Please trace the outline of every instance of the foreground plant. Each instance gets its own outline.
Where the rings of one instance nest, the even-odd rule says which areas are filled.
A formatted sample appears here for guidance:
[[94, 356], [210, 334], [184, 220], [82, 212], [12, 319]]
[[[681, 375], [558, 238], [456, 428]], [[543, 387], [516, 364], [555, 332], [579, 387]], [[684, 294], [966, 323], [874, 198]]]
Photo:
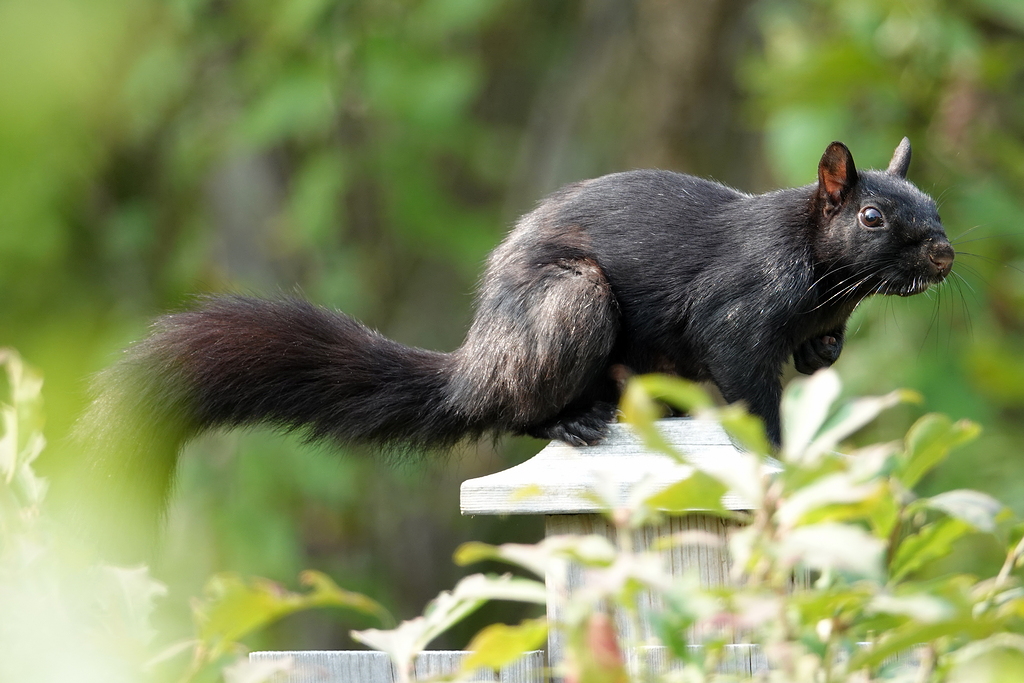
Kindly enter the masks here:
[[[694, 385], [657, 375], [633, 380], [622, 409], [649, 447], [690, 466], [689, 476], [660, 490], [642, 481], [624, 501], [609, 494], [602, 500], [616, 536], [554, 536], [534, 545], [464, 544], [455, 557], [461, 565], [495, 558], [544, 577], [553, 563], [576, 562], [587, 569], [589, 582], [559, 612], [565, 619], [549, 625], [543, 618], [486, 627], [474, 639], [457, 680], [471, 680], [479, 668], [500, 668], [544, 644], [549, 628], [558, 630], [566, 653], [557, 673], [572, 682], [676, 681], [718, 683], [747, 680], [811, 683], [1018, 681], [1024, 668], [1024, 589], [1016, 572], [1024, 552], [1024, 525], [1001, 503], [977, 491], [955, 490], [928, 497], [914, 494], [915, 486], [957, 446], [978, 434], [977, 425], [932, 414], [920, 418], [902, 440], [837, 453], [840, 443], [887, 408], [917, 397], [907, 391], [837, 404], [839, 381], [831, 372], [792, 385], [784, 400], [784, 447], [773, 461], [760, 422], [735, 407], [718, 408]], [[248, 664], [240, 640], [271, 622], [299, 610], [327, 606], [359, 610], [387, 624], [391, 617], [375, 602], [337, 587], [327, 576], [308, 571], [302, 578], [309, 590], [295, 594], [269, 581], [218, 574], [195, 606], [196, 638], [162, 648], [150, 618], [155, 600], [167, 592], [145, 569], [63, 561], [44, 507], [46, 484], [31, 467], [45, 445], [41, 433], [41, 378], [6, 349], [0, 355], [9, 395], [0, 411], [0, 680], [102, 682], [161, 680], [259, 683], [287, 670], [287, 662]], [[706, 590], [693, 576], [671, 577], [657, 552], [638, 552], [631, 543], [633, 530], [690, 509], [728, 517], [720, 499], [728, 489], [745, 497], [757, 508], [728, 540], [734, 574], [730, 585]], [[477, 574], [437, 598], [424, 615], [392, 629], [355, 632], [361, 642], [390, 653], [402, 682], [413, 680], [413, 661], [432, 639], [493, 598], [544, 605], [548, 592], [540, 580]], [[655, 427], [662, 401], [720, 421], [745, 451], [731, 466], [692, 463], [665, 443]], [[1004, 560], [986, 576], [947, 570], [948, 559], [968, 541], [1004, 549]], [[630, 641], [619, 626], [640, 620], [643, 594], [662, 606], [648, 615], [656, 636], [645, 642]], [[767, 666], [750, 674], [737, 666], [736, 643], [755, 645]], [[720, 540], [692, 533], [661, 538], [658, 549]]]
[[[455, 555], [460, 565], [495, 558], [544, 577], [552, 563], [573, 561], [587, 568], [588, 586], [563, 605], [564, 622], [545, 625], [562, 633], [566, 653], [557, 673], [574, 682], [664, 680], [708, 683], [747, 680], [799, 683], [890, 681], [1017, 681], [1024, 670], [1024, 591], [1015, 573], [1024, 552], [1024, 527], [1007, 507], [984, 493], [959, 489], [923, 498], [913, 488], [955, 448], [978, 434], [977, 425], [931, 413], [919, 419], [902, 440], [838, 452], [841, 443], [889, 407], [918, 397], [907, 391], [837, 403], [841, 385], [836, 374], [826, 371], [791, 386], [784, 399], [784, 445], [773, 461], [760, 422], [736, 407], [716, 408], [694, 384], [654, 375], [634, 380], [626, 393], [622, 412], [650, 447], [691, 466], [691, 476], [655, 492], [639, 484], [626, 502], [608, 498], [605, 514], [618, 533], [614, 543], [602, 536], [550, 537], [535, 545], [466, 544]], [[728, 539], [733, 571], [731, 585], [706, 589], [692, 576], [670, 576], [658, 552], [636, 552], [629, 541], [635, 528], [687, 510], [732, 517], [719, 500], [728, 489], [753, 502], [755, 510]], [[728, 469], [689, 461], [661, 438], [656, 425], [661, 401], [719, 421], [745, 451]], [[543, 621], [529, 620], [517, 626], [489, 626], [468, 648], [475, 651], [455, 680], [471, 680], [478, 666], [496, 668], [543, 644]], [[944, 569], [947, 558], [967, 539], [1005, 548], [1005, 559], [997, 573], [980, 577]], [[417, 649], [427, 645], [424, 637], [398, 652], [388, 631], [353, 634], [370, 645], [389, 651], [408, 680]], [[662, 607], [650, 616], [656, 637], [647, 642], [627, 642], [618, 625], [640, 618], [640, 595], [647, 593]], [[435, 609], [419, 619], [418, 634], [433, 635], [451, 624], [460, 610], [458, 590], [446, 595], [443, 615]], [[750, 673], [737, 666], [736, 644], [754, 644], [765, 667]], [[712, 538], [686, 534], [661, 539], [659, 547], [719, 542]], [[523, 599], [497, 589], [488, 595], [495, 599]], [[462, 605], [476, 605], [486, 591], [463, 599]], [[648, 654], [655, 645], [663, 663]]]
[[260, 683], [287, 669], [287, 663], [248, 663], [242, 639], [280, 618], [304, 609], [336, 607], [356, 610], [376, 618], [383, 625], [394, 621], [380, 605], [364, 596], [341, 589], [322, 573], [306, 572], [300, 578], [309, 590], [297, 594], [265, 579], [246, 580], [231, 574], [216, 575], [208, 581], [205, 595], [193, 603], [195, 637], [173, 645], [162, 645], [150, 619], [157, 599], [167, 595], [166, 587], [150, 575], [146, 567], [120, 567], [82, 559], [60, 547], [54, 523], [45, 512], [46, 481], [36, 474], [32, 465], [46, 444], [42, 434], [42, 378], [9, 349], [0, 349], [0, 370], [6, 382], [6, 396], [0, 396], [0, 598], [0, 681], [42, 683], [138, 683], [153, 680], [187, 683], [225, 679], [229, 683]]

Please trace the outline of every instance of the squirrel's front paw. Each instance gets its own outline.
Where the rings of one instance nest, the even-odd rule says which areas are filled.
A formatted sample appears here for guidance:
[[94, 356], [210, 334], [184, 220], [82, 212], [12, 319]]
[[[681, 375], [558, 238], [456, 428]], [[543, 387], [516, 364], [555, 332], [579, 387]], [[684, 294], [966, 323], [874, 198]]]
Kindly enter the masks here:
[[811, 374], [820, 369], [831, 366], [838, 358], [842, 349], [843, 343], [841, 335], [825, 334], [808, 340], [795, 350], [793, 355], [795, 366], [798, 372], [805, 374]]

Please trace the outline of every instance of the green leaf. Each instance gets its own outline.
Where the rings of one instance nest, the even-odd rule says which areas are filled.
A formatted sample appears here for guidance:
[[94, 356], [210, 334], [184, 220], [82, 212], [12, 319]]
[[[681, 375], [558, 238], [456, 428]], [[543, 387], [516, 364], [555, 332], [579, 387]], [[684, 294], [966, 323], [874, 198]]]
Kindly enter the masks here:
[[694, 412], [714, 407], [714, 403], [708, 394], [699, 384], [678, 377], [661, 374], [649, 374], [637, 378], [633, 380], [641, 385], [649, 395], [656, 399], [683, 411]]
[[499, 623], [490, 625], [479, 632], [465, 648], [471, 652], [462, 665], [462, 671], [468, 673], [480, 668], [499, 669], [513, 662], [528, 652], [539, 649], [544, 645], [548, 631], [546, 617], [542, 617], [535, 619], [527, 619], [514, 626]]
[[650, 611], [651, 626], [662, 644], [668, 648], [673, 656], [683, 661], [697, 660], [702, 662], [704, 651], [690, 649], [692, 633], [689, 628], [702, 619], [712, 619], [721, 612], [723, 606], [718, 598], [701, 586], [700, 577], [694, 573], [673, 579], [670, 587], [661, 594], [664, 608]]
[[763, 456], [770, 454], [772, 450], [768, 441], [763, 420], [759, 417], [751, 414], [741, 405], [734, 404], [723, 408], [712, 411], [703, 411], [718, 420], [729, 436], [745, 451]]
[[859, 483], [848, 473], [841, 472], [825, 476], [804, 487], [798, 489], [781, 503], [776, 513], [777, 522], [784, 527], [795, 527], [810, 512], [827, 505], [857, 503], [867, 499], [875, 494], [881, 484], [879, 482]]
[[544, 488], [537, 484], [530, 484], [517, 489], [508, 497], [512, 501], [524, 501], [539, 497], [544, 495]]
[[951, 683], [1016, 683], [1021, 680], [1021, 674], [1024, 669], [1024, 636], [1014, 633], [997, 633], [987, 638], [969, 643], [953, 655], [954, 664], [947, 679]]
[[876, 535], [882, 538], [888, 538], [899, 519], [900, 513], [900, 508], [894, 496], [890, 486], [885, 486], [880, 489], [878, 498], [872, 501], [867, 511], [867, 516]]
[[620, 408], [624, 420], [638, 428], [649, 426], [662, 415], [662, 411], [658, 406], [640, 378], [634, 377], [628, 381], [620, 402]]
[[718, 480], [699, 470], [694, 470], [691, 475], [664, 488], [645, 500], [644, 504], [659, 510], [671, 512], [683, 512], [697, 510], [703, 511], [722, 512], [726, 511], [721, 502], [722, 497], [727, 491], [727, 487]]
[[325, 575], [315, 571], [306, 571], [301, 576], [302, 583], [311, 587], [311, 591], [304, 594], [289, 592], [277, 584], [265, 579], [255, 579], [247, 582], [235, 574], [217, 574], [207, 582], [206, 591], [209, 597], [194, 608], [199, 638], [209, 645], [215, 656], [224, 652], [247, 635], [283, 617], [302, 610], [320, 607], [342, 607], [356, 610], [373, 616], [385, 623], [393, 623], [391, 616], [382, 606], [366, 596], [341, 589]]
[[109, 566], [102, 566], [100, 575], [102, 580], [96, 585], [94, 599], [102, 608], [106, 622], [104, 626], [108, 631], [115, 628], [126, 636], [147, 643], [158, 633], [151, 625], [151, 617], [157, 598], [166, 596], [167, 588], [164, 584], [152, 578], [147, 567], [143, 566], [131, 568]]
[[547, 602], [547, 591], [544, 583], [531, 579], [509, 575], [494, 576], [475, 574], [464, 578], [459, 582], [453, 592], [455, 596], [461, 599], [470, 600], [482, 599], [487, 600], [504, 600], [533, 603], [543, 605]]
[[[424, 615], [402, 622], [398, 627], [389, 630], [371, 629], [350, 632], [350, 636], [355, 640], [373, 649], [386, 652], [399, 672], [410, 672], [415, 658], [435, 636], [442, 632], [434, 627]], [[467, 615], [479, 606], [460, 603], [459, 607], [463, 609], [451, 623]], [[399, 675], [399, 681], [408, 680], [408, 676]], [[448, 593], [442, 593], [435, 602]]]
[[874, 597], [865, 608], [870, 613], [881, 613], [905, 616], [923, 623], [932, 623], [947, 620], [953, 616], [955, 609], [950, 603], [936, 596], [925, 593], [902, 595], [881, 594]]
[[707, 459], [699, 463], [700, 470], [726, 485], [727, 490], [739, 497], [755, 509], [761, 506], [764, 497], [765, 481], [768, 474], [763, 457], [749, 453], [741, 452], [732, 457], [725, 459]]
[[783, 427], [783, 458], [788, 461], [799, 461], [826, 419], [831, 406], [840, 393], [841, 385], [838, 375], [834, 370], [820, 370], [808, 378], [794, 380], [787, 387], [782, 397], [781, 408]]
[[823, 453], [833, 450], [841, 442], [872, 421], [882, 412], [902, 402], [920, 402], [921, 396], [915, 392], [904, 390], [898, 390], [883, 396], [859, 398], [844, 404], [827, 420], [813, 441], [807, 448], [803, 456], [804, 461], [815, 462]]
[[925, 526], [918, 532], [903, 539], [890, 565], [891, 581], [899, 582], [909, 574], [919, 570], [927, 564], [950, 553], [954, 542], [972, 530], [968, 524], [955, 518], [944, 518]]
[[352, 609], [374, 617], [384, 624], [391, 624], [395, 623], [394, 617], [379, 603], [364, 595], [341, 588], [328, 576], [321, 572], [313, 570], [305, 570], [300, 575], [300, 583], [311, 588], [310, 592], [301, 596], [307, 607], [338, 607]]
[[[42, 433], [42, 403], [41, 392], [43, 381], [39, 373], [25, 364], [14, 350], [0, 348], [0, 363], [4, 366], [10, 397], [9, 405], [0, 405], [0, 478], [10, 485], [17, 478], [36, 478], [27, 469], [42, 451], [46, 443]], [[32, 498], [30, 502], [39, 502]]]
[[12, 349], [6, 349], [0, 348], [0, 364], [4, 365], [11, 394], [11, 404], [18, 409], [21, 418], [31, 417], [41, 409], [41, 393], [43, 382], [42, 375], [37, 371], [24, 363], [18, 353]]
[[329, 76], [316, 70], [310, 70], [287, 74], [262, 89], [257, 100], [246, 109], [240, 125], [241, 137], [247, 143], [256, 147], [267, 146], [292, 137], [303, 137], [324, 131], [330, 124], [336, 110], [331, 91], [332, 82]]
[[875, 586], [862, 582], [851, 584], [845, 584], [835, 585], [810, 591], [802, 591], [790, 597], [790, 604], [799, 610], [802, 619], [807, 623], [816, 623], [820, 620], [834, 617], [845, 613], [852, 614], [859, 614], [873, 597]]
[[946, 458], [950, 450], [975, 438], [980, 432], [980, 426], [967, 420], [963, 420], [953, 423], [949, 417], [941, 414], [931, 413], [920, 418], [910, 429], [905, 440], [905, 450], [897, 476], [906, 488], [911, 489], [919, 482], [921, 478]]
[[1024, 29], [1024, 6], [1015, 0], [974, 0], [970, 4], [972, 8], [990, 16], [996, 20], [1014, 27], [1019, 31]]
[[414, 659], [430, 642], [490, 600], [497, 599], [516, 600], [544, 604], [546, 600], [546, 589], [543, 583], [511, 576], [493, 577], [478, 574], [463, 578], [452, 591], [441, 592], [426, 608], [423, 615], [401, 623], [397, 628], [389, 630], [370, 629], [350, 632], [354, 639], [368, 646], [388, 653], [397, 668], [401, 671], [410, 671]]
[[869, 648], [855, 652], [850, 661], [848, 670], [854, 671], [868, 667], [878, 666], [887, 659], [917, 645], [929, 643], [943, 637], [957, 635], [971, 631], [972, 622], [968, 619], [956, 618], [951, 620], [932, 623], [925, 623], [911, 621], [898, 628], [886, 632], [878, 642]]
[[919, 507], [929, 508], [941, 511], [950, 517], [961, 520], [977, 530], [988, 533], [995, 533], [997, 529], [997, 522], [1009, 515], [1009, 510], [1000, 502], [988, 494], [968, 489], [959, 489], [945, 492], [929, 498], [920, 499], [914, 502], [909, 510], [911, 511]]
[[660, 432], [655, 426], [655, 422], [664, 415], [664, 409], [654, 398], [647, 387], [650, 382], [646, 382], [651, 376], [640, 378], [632, 378], [627, 385], [620, 402], [620, 408], [624, 421], [630, 424], [647, 446], [653, 450], [667, 454], [680, 460], [681, 456], [664, 438]]
[[620, 403], [623, 419], [633, 427], [648, 448], [671, 456], [679, 460], [686, 459], [679, 451], [666, 441], [656, 427], [655, 422], [665, 415], [665, 404], [690, 413], [711, 412], [710, 417], [717, 419], [717, 411], [712, 410], [713, 403], [707, 393], [698, 384], [676, 377], [659, 374], [650, 374], [630, 379]]
[[454, 555], [455, 562], [461, 566], [485, 560], [499, 560], [520, 566], [541, 577], [545, 576], [551, 563], [570, 559], [586, 566], [607, 566], [613, 562], [617, 554], [615, 547], [606, 537], [595, 535], [576, 536], [572, 535], [549, 536], [537, 544], [505, 544], [498, 546], [477, 542], [465, 543], [457, 549]]
[[441, 592], [426, 608], [423, 615], [403, 622], [396, 628], [388, 630], [371, 629], [349, 632], [352, 638], [370, 647], [387, 653], [399, 671], [406, 672], [410, 671], [415, 657], [436, 637], [483, 605], [487, 600], [480, 598], [465, 599], [456, 595], [457, 587], [453, 592]]
[[289, 656], [279, 658], [251, 661], [247, 659], [239, 659], [222, 669], [224, 683], [273, 683], [284, 680], [288, 680], [289, 675], [295, 668], [294, 658]]
[[788, 566], [801, 565], [813, 569], [842, 571], [865, 577], [879, 577], [881, 573], [881, 563], [884, 546], [881, 541], [858, 527], [833, 523], [824, 523], [796, 528], [782, 538], [778, 550], [781, 561]]
[[473, 541], [461, 544], [453, 554], [453, 561], [460, 566], [465, 566], [479, 562], [491, 560], [499, 560], [522, 567], [541, 577], [545, 576], [550, 558], [550, 554], [533, 545], [521, 544], [505, 544], [498, 546], [481, 542]]
[[18, 432], [17, 415], [13, 406], [0, 406], [0, 424], [3, 431], [0, 435], [0, 480], [9, 485], [14, 478], [18, 468], [18, 447], [17, 440]]

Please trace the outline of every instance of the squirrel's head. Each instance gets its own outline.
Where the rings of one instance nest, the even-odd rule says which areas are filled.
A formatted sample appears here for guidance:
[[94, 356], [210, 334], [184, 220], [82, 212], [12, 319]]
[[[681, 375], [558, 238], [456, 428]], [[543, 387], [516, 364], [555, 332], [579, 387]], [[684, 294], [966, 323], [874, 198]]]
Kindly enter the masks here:
[[934, 200], [906, 179], [911, 156], [910, 141], [904, 137], [885, 171], [858, 171], [848, 148], [842, 142], [834, 142], [825, 150], [818, 167], [818, 183], [813, 204], [818, 230], [816, 243], [817, 260], [833, 274], [833, 287], [863, 296], [876, 293], [907, 296], [921, 292], [944, 279], [952, 269], [954, 251], [945, 234]]

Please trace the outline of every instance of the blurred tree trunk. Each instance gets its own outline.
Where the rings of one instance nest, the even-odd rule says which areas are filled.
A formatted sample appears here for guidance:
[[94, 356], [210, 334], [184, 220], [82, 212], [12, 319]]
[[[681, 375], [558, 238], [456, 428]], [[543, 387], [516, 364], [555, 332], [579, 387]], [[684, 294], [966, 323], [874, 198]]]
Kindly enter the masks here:
[[[517, 84], [514, 97], [502, 93], [497, 85], [481, 94], [483, 117], [522, 127], [523, 131], [518, 160], [507, 190], [505, 210], [507, 222], [531, 208], [543, 195], [568, 181], [635, 167], [659, 167], [713, 176], [745, 188], [759, 185], [759, 136], [742, 128], [740, 96], [734, 73], [744, 45], [755, 34], [747, 11], [753, 0], [582, 0], [575, 20], [550, 37], [559, 56], [524, 83], [509, 74], [524, 67], [515, 50], [524, 50], [525, 26], [507, 22], [495, 26], [488, 79], [492, 84]], [[409, 509], [432, 509], [429, 500], [449, 501], [434, 488], [416, 505], [403, 505], [400, 512], [388, 511], [395, 494], [374, 497], [388, 503], [374, 514], [380, 516], [373, 556], [386, 555], [388, 582], [407, 610], [423, 603], [455, 577], [446, 552], [431, 557], [425, 546], [442, 547], [458, 534], [436, 528], [440, 520], [421, 514], [409, 515]], [[428, 292], [432, 298], [452, 301], [451, 291], [442, 297], [429, 269], [407, 269], [405, 292]], [[397, 309], [388, 324], [389, 332], [409, 324], [436, 324], [432, 316], [422, 316], [423, 302], [413, 307]], [[469, 464], [489, 457], [486, 444], [468, 458]], [[517, 107], [495, 112], [498, 103], [486, 101], [490, 96]], [[449, 635], [448, 646], [460, 645], [457, 636]]]
[[754, 0], [637, 0], [634, 33], [637, 60], [633, 91], [640, 105], [631, 108], [642, 117], [633, 125], [634, 142], [626, 163], [675, 169], [698, 174], [714, 176], [745, 187], [756, 184], [759, 174], [752, 160], [757, 157], [759, 138], [754, 132], [746, 130], [741, 122], [742, 100], [736, 80], [737, 63], [755, 32], [748, 10]]
[[569, 50], [551, 70], [535, 99], [509, 196], [507, 214], [517, 214], [530, 207], [540, 196], [571, 180], [635, 167], [659, 167], [712, 176], [746, 188], [766, 185], [759, 152], [759, 136], [741, 124], [741, 95], [735, 76], [744, 45], [756, 35], [749, 10], [754, 0], [585, 0]]

